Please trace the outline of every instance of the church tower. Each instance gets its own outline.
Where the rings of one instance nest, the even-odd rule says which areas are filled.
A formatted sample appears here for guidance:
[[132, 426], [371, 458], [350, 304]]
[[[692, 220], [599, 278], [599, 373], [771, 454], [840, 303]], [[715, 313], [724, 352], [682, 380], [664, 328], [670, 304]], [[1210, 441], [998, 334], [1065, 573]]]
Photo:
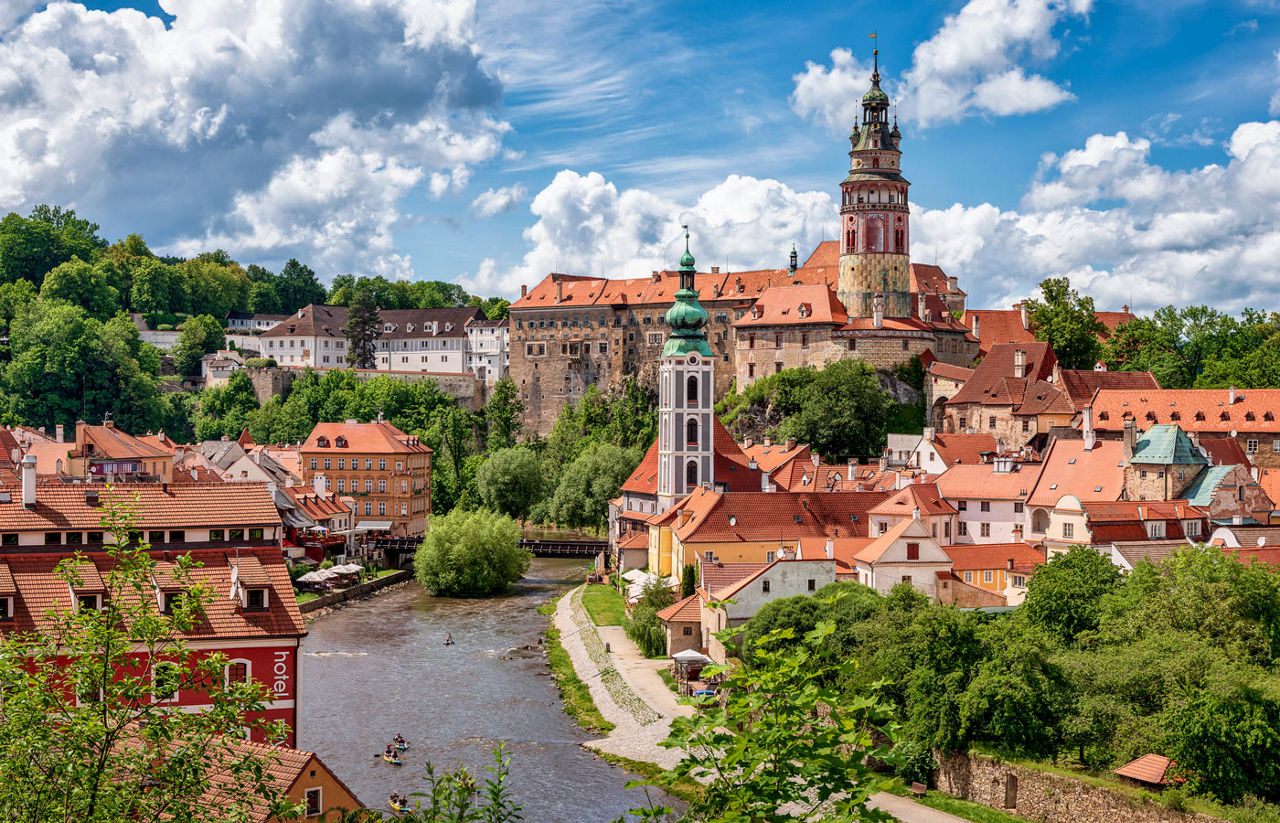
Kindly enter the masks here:
[[695, 261], [688, 248], [689, 235], [686, 230], [686, 250], [680, 260], [680, 287], [665, 319], [670, 331], [662, 352], [659, 371], [658, 488], [657, 510], [667, 511], [675, 502], [704, 483], [714, 488], [713, 371], [715, 358], [706, 340], [704, 329], [709, 319], [707, 311], [698, 302], [698, 292], [694, 289]]
[[871, 89], [863, 96], [861, 123], [855, 123], [851, 134], [850, 173], [841, 185], [841, 227], [838, 296], [851, 317], [871, 317], [878, 293], [883, 294], [885, 317], [910, 317], [908, 182], [900, 174], [900, 133], [895, 120], [891, 129], [888, 121], [889, 97], [880, 87], [877, 48]]

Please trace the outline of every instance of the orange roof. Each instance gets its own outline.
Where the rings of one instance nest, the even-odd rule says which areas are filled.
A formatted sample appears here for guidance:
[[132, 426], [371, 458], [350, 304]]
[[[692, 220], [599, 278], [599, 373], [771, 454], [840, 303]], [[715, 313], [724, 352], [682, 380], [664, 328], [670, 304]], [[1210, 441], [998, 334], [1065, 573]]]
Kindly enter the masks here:
[[802, 555], [808, 555], [803, 559], [821, 559], [826, 557], [825, 549], [827, 541], [831, 541], [833, 558], [836, 562], [837, 570], [852, 570], [854, 566], [854, 557], [869, 545], [876, 542], [877, 538], [869, 537], [857, 538], [802, 538], [798, 543], [797, 548]]
[[[213, 638], [297, 637], [305, 634], [303, 619], [298, 609], [284, 558], [276, 548], [241, 548], [237, 550], [213, 549], [193, 549], [188, 554], [199, 564], [191, 572], [192, 581], [207, 586], [213, 595], [200, 618], [185, 636], [190, 639]], [[0, 624], [3, 630], [22, 632], [39, 630], [50, 626], [49, 610], [67, 610], [73, 607], [70, 588], [54, 571], [63, 554], [0, 554], [0, 562], [9, 568], [16, 591], [13, 622]], [[243, 579], [256, 578], [255, 584], [271, 587], [267, 610], [245, 611], [231, 598], [231, 567], [238, 563]], [[114, 558], [101, 554], [88, 556], [85, 571], [92, 569], [93, 583], [89, 574], [83, 574], [87, 592], [92, 585], [103, 590], [102, 576], [108, 577], [117, 564]], [[108, 592], [112, 595], [135, 597], [134, 592]], [[167, 566], [157, 570], [165, 577]], [[159, 560], [161, 552], [151, 552]]]
[[61, 460], [61, 472], [65, 474], [68, 467], [69, 454], [74, 447], [73, 443], [61, 442], [34, 442], [28, 447], [27, 454], [35, 456], [37, 461], [37, 476], [55, 476], [59, 473], [58, 464]]
[[1280, 389], [1251, 389], [1237, 391], [1234, 404], [1229, 389], [1168, 389], [1133, 391], [1103, 388], [1097, 391], [1090, 404], [1093, 410], [1093, 426], [1099, 430], [1122, 430], [1125, 416], [1132, 416], [1141, 430], [1158, 423], [1175, 423], [1186, 432], [1212, 432], [1269, 433], [1280, 432], [1277, 416], [1280, 412]]
[[997, 451], [997, 445], [994, 437], [989, 434], [967, 434], [935, 433], [931, 444], [947, 467], [951, 467], [960, 464], [976, 464], [981, 462], [983, 453], [993, 453]]
[[949, 285], [949, 280], [943, 269], [934, 265], [911, 263], [909, 267], [910, 283], [909, 288], [912, 293], [925, 292], [929, 293], [966, 295], [958, 286], [953, 293]]
[[[831, 491], [834, 483], [844, 477], [848, 466], [821, 464], [814, 466], [811, 460], [796, 459], [785, 463], [771, 474], [771, 480], [781, 489], [792, 492], [807, 491]], [[874, 485], [868, 484], [867, 490], [875, 490]]]
[[1075, 409], [1081, 409], [1089, 403], [1096, 391], [1102, 388], [1129, 391], [1159, 390], [1160, 386], [1151, 372], [1098, 371], [1094, 370], [1064, 370], [1060, 371], [1061, 387], [1068, 395]]
[[835, 292], [825, 284], [809, 285], [770, 286], [757, 298], [750, 311], [732, 325], [739, 327], [824, 324], [839, 325], [848, 322], [847, 312], [836, 296]]
[[1123, 446], [1121, 441], [1097, 441], [1092, 451], [1086, 451], [1084, 440], [1055, 439], [1044, 458], [1042, 471], [1029, 500], [1030, 505], [1053, 507], [1063, 495], [1074, 495], [1083, 502], [1118, 500], [1124, 487]]
[[870, 514], [913, 518], [913, 511], [918, 510], [921, 516], [955, 514], [956, 510], [940, 497], [937, 485], [933, 483], [911, 483], [888, 499], [870, 509]]
[[994, 463], [953, 466], [936, 478], [936, 488], [943, 497], [950, 500], [973, 499], [1026, 501], [1043, 468], [1042, 463], [1014, 463], [1010, 472], [996, 472]]
[[839, 241], [834, 240], [827, 240], [821, 242], [813, 251], [807, 260], [803, 264], [805, 268], [816, 267], [824, 267], [833, 268], [838, 267], [840, 255]]
[[[229, 747], [237, 758], [255, 757], [263, 766], [274, 788], [286, 797], [304, 775], [322, 771], [330, 778], [358, 804], [352, 811], [365, 808], [351, 789], [314, 753], [277, 745], [272, 745], [228, 737]], [[261, 798], [255, 795], [249, 798], [247, 823], [265, 823], [272, 819], [270, 806]], [[240, 785], [240, 781], [225, 773], [210, 773], [211, 792], [218, 793], [225, 792]], [[324, 797], [323, 801], [326, 807], [333, 808], [334, 803], [341, 802], [336, 798]], [[306, 785], [317, 785], [309, 781]]]
[[[949, 402], [958, 404], [969, 403], [1004, 405], [1020, 405], [1027, 383], [1047, 379], [1052, 376], [1056, 358], [1048, 344], [1032, 340], [1020, 345], [995, 345], [987, 351], [971, 377]], [[1017, 350], [1025, 353], [1025, 370], [1022, 378], [1015, 377], [1015, 359]]]
[[1090, 522], [1166, 520], [1200, 518], [1205, 516], [1201, 510], [1191, 505], [1185, 500], [1163, 501], [1104, 501], [1086, 502], [1081, 504]]
[[939, 361], [934, 361], [929, 365], [928, 374], [944, 379], [960, 382], [966, 382], [971, 379], [974, 373], [974, 369], [957, 366]]
[[1199, 444], [1208, 454], [1209, 464], [1214, 466], [1233, 465], [1243, 465], [1251, 468], [1252, 463], [1245, 450], [1238, 440], [1228, 437], [1215, 438], [1211, 437], [1202, 437]]
[[[219, 528], [279, 526], [281, 522], [268, 485], [260, 483], [189, 483], [173, 484], [145, 483], [117, 483], [112, 485], [37, 481], [36, 504], [30, 509], [22, 505], [21, 484], [0, 484], [0, 492], [8, 492], [11, 502], [0, 502], [0, 531], [41, 532], [75, 530], [99, 531], [108, 503], [113, 502], [134, 508], [138, 518], [137, 528], [141, 530], [184, 529], [203, 527]], [[85, 499], [96, 492], [98, 500]]]
[[695, 593], [661, 610], [656, 613], [657, 618], [664, 622], [701, 622], [701, 603], [699, 595]]
[[700, 590], [706, 599], [716, 599], [722, 591], [733, 586], [742, 579], [751, 577], [770, 564], [764, 563], [708, 563], [700, 561]]
[[618, 548], [623, 549], [647, 548], [648, 544], [648, 536], [646, 532], [642, 531], [637, 531], [629, 536], [618, 544]]
[[797, 459], [811, 460], [811, 451], [809, 445], [798, 445], [793, 441], [773, 442], [767, 443], [755, 443], [741, 446], [742, 451], [748, 459], [756, 462], [760, 470], [770, 474], [789, 461]]
[[961, 545], [953, 545], [941, 547], [952, 559], [952, 572], [992, 570], [1009, 568], [1009, 561], [1013, 560], [1013, 569], [1024, 570], [1032, 569], [1037, 565], [1045, 563], [1045, 554], [1022, 541], [1012, 543]]
[[651, 445], [636, 468], [621, 487], [621, 491], [653, 495], [657, 493], [658, 451], [658, 443], [656, 439]]
[[92, 459], [156, 459], [168, 456], [172, 453], [134, 436], [128, 434], [109, 423], [101, 426], [86, 425], [78, 427], [76, 449]]
[[318, 494], [311, 487], [303, 486], [295, 486], [284, 489], [312, 520], [321, 521], [331, 519], [334, 515], [349, 514], [349, 510], [334, 493]]
[[869, 563], [876, 563], [882, 555], [915, 524], [921, 522], [912, 518], [908, 518], [899, 522], [882, 534], [873, 539], [853, 556], [853, 560]]
[[810, 537], [867, 536], [868, 509], [887, 498], [882, 492], [835, 492], [831, 493], [751, 492], [720, 493], [698, 488], [682, 503], [686, 510], [693, 508], [694, 514], [682, 525], [672, 528], [682, 542], [756, 541]]
[[[979, 336], [980, 353], [985, 356], [993, 345], [1005, 343], [1030, 343], [1035, 341], [1034, 333], [1029, 329], [1023, 327], [1021, 309], [1016, 308], [1009, 310], [966, 310], [962, 319], [966, 328], [972, 330], [975, 316], [980, 320]], [[1128, 312], [1095, 312], [1096, 317], [1108, 329], [1098, 337], [1105, 339], [1122, 323], [1135, 320], [1136, 316]]]
[[1145, 783], [1156, 785], [1162, 785], [1166, 783], [1166, 777], [1169, 767], [1175, 765], [1169, 758], [1157, 754], [1151, 753], [1142, 756], [1114, 770], [1115, 774]]
[[169, 454], [173, 454], [175, 449], [182, 445], [174, 442], [163, 430], [155, 434], [149, 433], [145, 435], [138, 436], [137, 439], [144, 442], [153, 447]]
[[377, 421], [369, 423], [348, 422], [339, 423], [318, 423], [301, 448], [301, 452], [338, 453], [356, 452], [377, 454], [382, 453], [432, 453], [431, 449], [419, 441], [417, 437], [408, 435], [387, 421]]

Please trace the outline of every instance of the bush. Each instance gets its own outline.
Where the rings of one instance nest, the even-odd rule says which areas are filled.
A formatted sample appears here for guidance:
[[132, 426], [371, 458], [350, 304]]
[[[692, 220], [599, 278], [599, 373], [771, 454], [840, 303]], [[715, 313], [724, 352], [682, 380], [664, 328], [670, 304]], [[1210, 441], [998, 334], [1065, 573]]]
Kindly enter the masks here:
[[653, 607], [648, 605], [637, 605], [630, 618], [626, 621], [625, 630], [628, 637], [634, 641], [645, 656], [651, 658], [657, 658], [666, 656], [666, 632]]
[[415, 556], [415, 577], [426, 589], [439, 596], [478, 597], [501, 593], [527, 571], [532, 555], [520, 546], [520, 528], [512, 518], [483, 509], [464, 510], [456, 509], [448, 514], [431, 518], [430, 529]]
[[156, 330], [159, 331], [174, 331], [175, 327], [171, 324], [159, 324]]
[[894, 747], [894, 751], [898, 758], [897, 774], [906, 783], [916, 782], [928, 786], [933, 773], [938, 767], [936, 760], [930, 748], [916, 741], [908, 740], [900, 742]]
[[272, 358], [255, 357], [257, 358], [248, 358], [245, 362], [245, 368], [275, 368], [278, 363]]
[[1189, 810], [1189, 803], [1185, 790], [1178, 788], [1171, 788], [1165, 790], [1161, 796], [1161, 803], [1172, 811], [1181, 812]]

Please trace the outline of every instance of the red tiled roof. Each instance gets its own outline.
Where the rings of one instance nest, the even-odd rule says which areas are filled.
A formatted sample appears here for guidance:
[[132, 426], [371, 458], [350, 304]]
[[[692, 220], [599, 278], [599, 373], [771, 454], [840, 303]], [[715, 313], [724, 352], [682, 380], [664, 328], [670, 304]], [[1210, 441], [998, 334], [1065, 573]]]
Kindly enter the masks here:
[[1115, 774], [1145, 783], [1156, 785], [1162, 785], [1166, 783], [1166, 777], [1169, 767], [1176, 764], [1167, 757], [1153, 753], [1144, 755], [1114, 770]]
[[1029, 505], [1052, 507], [1065, 495], [1074, 495], [1083, 502], [1118, 500], [1124, 487], [1123, 445], [1121, 441], [1097, 441], [1092, 451], [1086, 451], [1084, 440], [1055, 439], [1044, 457], [1044, 467], [1030, 497]]
[[817, 267], [827, 267], [831, 268], [838, 267], [840, 255], [839, 242], [835, 240], [821, 241], [804, 263], [804, 268]]
[[1026, 501], [1044, 468], [1042, 463], [1014, 463], [1011, 472], [995, 472], [995, 463], [953, 466], [937, 477], [936, 487], [941, 495], [948, 500], [1003, 500]]
[[[305, 774], [322, 771], [360, 805], [348, 811], [365, 808], [353, 791], [312, 752], [234, 738], [229, 738], [229, 746], [237, 760], [252, 757], [261, 762], [275, 789], [283, 796], [288, 796]], [[266, 823], [272, 819], [270, 806], [262, 798], [255, 796], [249, 798], [246, 823]], [[241, 781], [224, 772], [220, 773], [210, 773], [210, 791], [214, 793], [225, 793], [239, 786]], [[326, 808], [333, 808], [333, 804], [340, 802], [338, 798], [323, 797]], [[307, 786], [319, 785], [318, 781], [308, 781]]]
[[955, 514], [956, 510], [940, 497], [937, 485], [933, 483], [911, 483], [888, 499], [870, 509], [870, 514], [911, 518], [916, 509], [922, 516]]
[[997, 445], [994, 437], [989, 434], [965, 434], [935, 433], [931, 444], [947, 467], [951, 467], [960, 464], [980, 464], [983, 453], [993, 453], [997, 451]]
[[169, 456], [169, 452], [126, 433], [112, 425], [98, 426], [85, 425], [78, 428], [75, 449], [83, 451], [84, 455], [94, 459], [157, 459]]
[[791, 493], [787, 492], [739, 492], [727, 494], [699, 489], [689, 496], [683, 504], [685, 508], [694, 507], [695, 513], [684, 525], [673, 528], [683, 543], [787, 539], [794, 540], [801, 537], [835, 537], [866, 536], [869, 509], [887, 498], [882, 492]]
[[798, 445], [792, 442], [791, 447], [787, 449], [787, 441], [779, 442], [772, 441], [768, 444], [756, 443], [749, 446], [741, 446], [742, 452], [747, 456], [748, 460], [754, 460], [761, 471], [771, 474], [777, 469], [790, 461], [798, 459], [811, 461], [811, 451], [809, 445]]
[[[23, 507], [21, 485], [0, 483], [0, 491], [9, 493], [11, 502], [0, 504], [0, 531], [39, 532], [73, 530], [103, 530], [102, 521], [110, 502], [135, 510], [138, 530], [280, 526], [280, 519], [269, 488], [263, 483], [188, 483], [163, 485], [158, 483], [73, 484], [56, 481], [37, 481], [36, 504], [31, 508]], [[86, 501], [86, 492], [97, 492], [98, 502]]]
[[[377, 421], [369, 423], [318, 423], [301, 448], [301, 452], [338, 453], [432, 453], [431, 449], [416, 438], [405, 433], [386, 421]], [[328, 445], [323, 447], [319, 445], [320, 438], [326, 438]], [[338, 446], [338, 438], [345, 438], [346, 446]]]
[[182, 445], [175, 442], [167, 436], [163, 430], [158, 433], [142, 435], [136, 438], [157, 449], [165, 452], [169, 454], [173, 454], [176, 448]]
[[935, 361], [928, 367], [928, 373], [941, 378], [959, 382], [966, 382], [971, 379], [974, 373], [974, 369], [957, 366], [939, 361]]
[[1200, 446], [1207, 452], [1210, 465], [1218, 466], [1229, 465], [1243, 465], [1251, 468], [1252, 463], [1245, 450], [1238, 440], [1228, 437], [1219, 438], [1207, 437], [1201, 437]]
[[1135, 372], [1080, 370], [1064, 370], [1060, 371], [1061, 387], [1067, 394], [1076, 410], [1084, 408], [1091, 400], [1096, 391], [1101, 388], [1130, 391], [1158, 390], [1160, 386], [1151, 372]]
[[854, 557], [869, 545], [876, 542], [877, 538], [871, 537], [847, 538], [802, 538], [797, 545], [798, 550], [806, 560], [813, 559], [821, 559], [826, 557], [825, 548], [828, 539], [832, 544], [832, 552], [838, 571], [851, 571], [854, 567]]
[[[940, 267], [934, 265], [911, 263], [909, 267], [910, 284], [909, 289], [913, 294], [922, 292], [942, 294], [950, 294], [948, 277]], [[961, 295], [966, 294], [957, 288], [956, 294]]]
[[751, 310], [732, 325], [742, 328], [757, 326], [802, 325], [818, 324], [839, 325], [848, 322], [847, 312], [836, 296], [835, 292], [825, 284], [791, 286], [770, 286], [756, 300]]
[[656, 613], [657, 618], [664, 622], [701, 622], [701, 601], [699, 595], [695, 593], [661, 610]]
[[[980, 319], [980, 353], [985, 356], [994, 345], [1006, 343], [1030, 343], [1035, 341], [1034, 332], [1023, 327], [1021, 312], [1018, 308], [1009, 310], [966, 310], [962, 319], [966, 328], [972, 330], [974, 316]], [[1137, 319], [1134, 314], [1123, 312], [1095, 312], [1096, 317], [1107, 327], [1107, 331], [1100, 335], [1100, 339], [1105, 339], [1122, 323]]]
[[1182, 501], [1124, 501], [1090, 502], [1081, 504], [1087, 519], [1092, 544], [1097, 545], [1108, 544], [1119, 541], [1139, 541], [1151, 539], [1145, 524], [1149, 521], [1163, 521], [1165, 525], [1164, 538], [1169, 539], [1181, 539], [1185, 537], [1183, 521], [1196, 520], [1201, 521], [1201, 534], [1207, 533], [1208, 518], [1205, 512]]
[[349, 514], [351, 510], [344, 506], [336, 494], [330, 493], [319, 495], [311, 487], [286, 487], [286, 492], [291, 496], [302, 510], [313, 520], [318, 522], [331, 519], [334, 515]]
[[1210, 432], [1271, 433], [1280, 431], [1280, 389], [1251, 389], [1238, 391], [1233, 405], [1228, 389], [1169, 389], [1132, 391], [1102, 388], [1097, 391], [1090, 404], [1093, 410], [1093, 424], [1096, 430], [1122, 430], [1125, 415], [1133, 416], [1140, 430], [1158, 423], [1175, 423], [1186, 432]]
[[626, 549], [647, 548], [648, 544], [648, 536], [646, 532], [642, 531], [637, 531], [619, 543], [618, 547], [621, 549]]
[[[483, 318], [485, 314], [477, 307], [450, 307], [433, 309], [379, 309], [379, 315], [385, 327], [379, 334], [382, 339], [465, 337], [465, 326], [469, 320]], [[311, 304], [286, 317], [279, 324], [262, 333], [262, 337], [286, 337], [295, 336], [337, 338], [343, 336], [343, 329], [348, 317], [348, 307]]]
[[60, 442], [34, 442], [29, 446], [27, 454], [36, 456], [38, 476], [55, 476], [59, 473], [58, 462], [61, 461], [61, 472], [65, 474], [68, 468], [69, 454], [74, 447], [74, 443]]
[[[712, 416], [715, 484], [725, 484], [730, 491], [759, 491], [761, 471], [751, 469], [749, 465], [750, 459], [714, 415]], [[621, 487], [621, 491], [637, 494], [656, 495], [658, 486], [658, 444], [656, 439], [645, 454], [640, 463]]]
[[[1032, 340], [1022, 344], [996, 345], [991, 347], [975, 370], [973, 375], [949, 402], [958, 404], [969, 403], [1004, 405], [1020, 405], [1027, 381], [1046, 380], [1052, 376], [1056, 358], [1048, 344]], [[1014, 373], [1015, 353], [1020, 350], [1025, 353], [1025, 370], [1023, 378], [1015, 378]]]
[[700, 589], [705, 599], [715, 599], [720, 591], [732, 586], [744, 578], [750, 577], [770, 564], [764, 563], [708, 563], [700, 561]]
[[[242, 548], [237, 550], [194, 549], [188, 553], [199, 565], [191, 571], [192, 582], [205, 585], [213, 596], [191, 630], [184, 635], [189, 639], [216, 638], [295, 637], [306, 634], [283, 556], [274, 548], [256, 549]], [[5, 630], [22, 632], [40, 630], [50, 625], [48, 615], [49, 610], [68, 610], [73, 607], [70, 588], [54, 571], [63, 556], [58, 554], [0, 554], [0, 563], [8, 567], [16, 590], [13, 621], [0, 625]], [[267, 610], [245, 611], [231, 598], [231, 566], [239, 564], [241, 579], [249, 583], [271, 587]], [[115, 558], [95, 554], [87, 559], [93, 574], [81, 574], [85, 581], [84, 591], [103, 590], [102, 574], [109, 575], [116, 565]], [[136, 592], [109, 592], [108, 596], [136, 597]], [[162, 576], [170, 573], [170, 564], [159, 569]], [[162, 558], [161, 552], [151, 552], [154, 558]]]
[[1027, 570], [1045, 562], [1044, 553], [1023, 542], [1012, 543], [961, 545], [951, 545], [942, 547], [951, 559], [953, 572], [991, 570], [1008, 568], [1009, 559], [1013, 559], [1014, 569]]

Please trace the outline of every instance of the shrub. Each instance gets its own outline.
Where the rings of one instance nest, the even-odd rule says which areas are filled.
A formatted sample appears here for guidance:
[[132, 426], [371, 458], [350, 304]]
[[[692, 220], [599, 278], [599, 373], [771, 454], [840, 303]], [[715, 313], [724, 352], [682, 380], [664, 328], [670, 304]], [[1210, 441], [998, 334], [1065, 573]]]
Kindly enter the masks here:
[[653, 607], [648, 605], [637, 605], [630, 618], [626, 621], [625, 632], [636, 643], [640, 650], [646, 657], [655, 658], [666, 656], [666, 632]]
[[272, 358], [254, 357], [256, 358], [248, 358], [245, 362], [245, 368], [275, 368], [277, 365], [276, 361]]
[[432, 517], [429, 531], [415, 556], [415, 575], [419, 583], [436, 595], [464, 597], [486, 596], [501, 593], [527, 571], [532, 555], [520, 546], [520, 528], [512, 518], [481, 508], [469, 510], [457, 509], [445, 515]]
[[938, 768], [936, 760], [930, 748], [918, 742], [911, 740], [898, 742], [894, 750], [898, 757], [897, 775], [906, 783], [916, 782], [927, 786], [930, 782], [933, 772]]

